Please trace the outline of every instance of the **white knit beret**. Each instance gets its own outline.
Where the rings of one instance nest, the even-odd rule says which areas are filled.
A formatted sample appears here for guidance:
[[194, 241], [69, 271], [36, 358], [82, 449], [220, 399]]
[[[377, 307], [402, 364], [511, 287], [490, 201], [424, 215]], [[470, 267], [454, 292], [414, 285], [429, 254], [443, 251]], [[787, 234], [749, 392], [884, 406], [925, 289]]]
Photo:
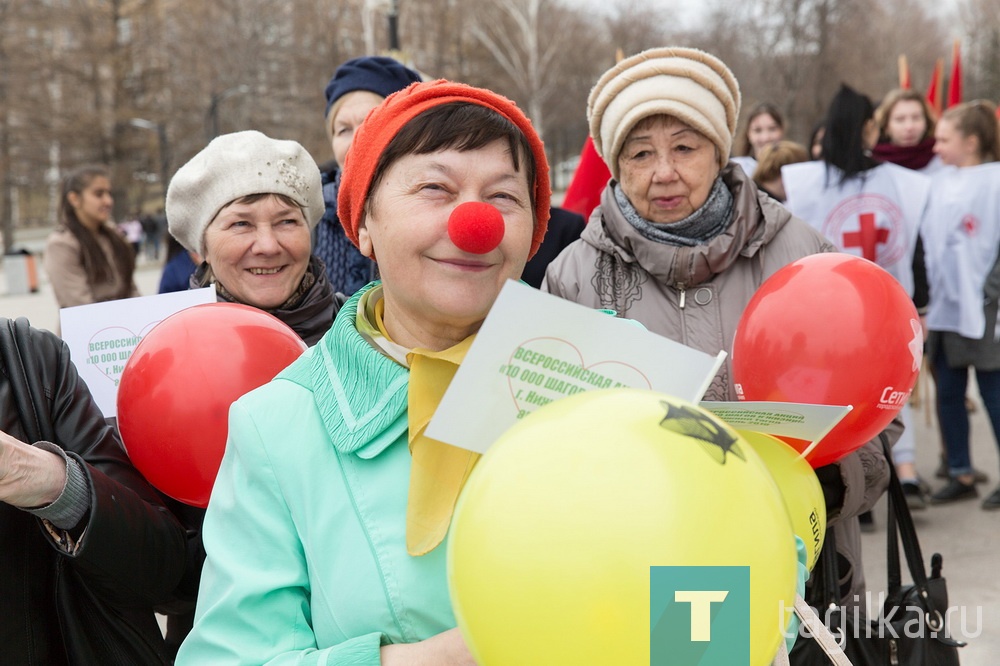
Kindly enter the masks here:
[[662, 114], [675, 117], [704, 135], [718, 147], [720, 168], [728, 162], [741, 104], [741, 96], [737, 80], [727, 66], [713, 55], [696, 49], [668, 47], [649, 49], [622, 61], [603, 75], [591, 91], [588, 100], [588, 118], [591, 136], [598, 154], [603, 158], [615, 179], [619, 179], [618, 158], [629, 132], [644, 118]]
[[205, 256], [205, 230], [221, 209], [234, 200], [253, 194], [283, 194], [303, 208], [304, 216], [312, 229], [321, 218], [325, 209], [319, 168], [309, 153], [296, 141], [273, 139], [257, 131], [242, 131], [217, 137], [176, 172], [169, 184], [166, 199], [166, 211], [169, 232], [186, 248]]

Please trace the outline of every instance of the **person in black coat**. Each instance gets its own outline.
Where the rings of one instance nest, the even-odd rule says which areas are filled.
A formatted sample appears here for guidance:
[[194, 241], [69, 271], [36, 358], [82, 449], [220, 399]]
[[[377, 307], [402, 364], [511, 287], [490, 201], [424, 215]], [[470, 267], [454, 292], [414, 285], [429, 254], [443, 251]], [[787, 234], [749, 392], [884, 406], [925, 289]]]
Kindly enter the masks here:
[[536, 288], [540, 288], [548, 265], [570, 244], [579, 239], [585, 227], [585, 220], [581, 215], [565, 209], [551, 206], [548, 229], [540, 247], [534, 256], [527, 262], [521, 277], [522, 281]]
[[[171, 663], [153, 611], [162, 605], [184, 610], [194, 602], [180, 597], [178, 590], [189, 561], [187, 533], [138, 471], [132, 466], [114, 429], [108, 425], [70, 360], [69, 348], [53, 333], [0, 317], [0, 509], [0, 653], [4, 664], [84, 664]], [[21, 416], [33, 402], [38, 415], [25, 424]], [[36, 401], [30, 401], [28, 383], [37, 385]], [[49, 433], [47, 442], [28, 435], [34, 432]]]

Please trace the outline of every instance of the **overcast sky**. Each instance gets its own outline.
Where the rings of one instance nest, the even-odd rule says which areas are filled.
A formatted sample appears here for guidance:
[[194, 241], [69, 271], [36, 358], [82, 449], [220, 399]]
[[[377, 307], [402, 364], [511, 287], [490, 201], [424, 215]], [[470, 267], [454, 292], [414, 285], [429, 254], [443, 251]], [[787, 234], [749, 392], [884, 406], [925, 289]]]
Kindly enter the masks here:
[[[642, 0], [646, 5], [663, 8], [664, 20], [668, 20], [672, 23], [678, 23], [681, 29], [690, 29], [696, 27], [702, 22], [712, 8], [721, 5], [743, 3], [747, 0]], [[931, 15], [938, 15], [947, 20], [952, 20], [959, 5], [964, 4], [967, 0], [915, 0], [927, 8]], [[597, 11], [608, 11], [611, 3], [607, 0], [565, 0], [571, 4], [582, 4], [592, 7]]]
[[[669, 21], [673, 24], [679, 23], [682, 30], [696, 26], [716, 0], [643, 0], [644, 4], [654, 7], [662, 7], [664, 21]], [[609, 12], [612, 4], [609, 0], [566, 0], [567, 4], [574, 5], [584, 5], [592, 8], [598, 12]], [[738, 2], [742, 0], [726, 0], [729, 1]]]

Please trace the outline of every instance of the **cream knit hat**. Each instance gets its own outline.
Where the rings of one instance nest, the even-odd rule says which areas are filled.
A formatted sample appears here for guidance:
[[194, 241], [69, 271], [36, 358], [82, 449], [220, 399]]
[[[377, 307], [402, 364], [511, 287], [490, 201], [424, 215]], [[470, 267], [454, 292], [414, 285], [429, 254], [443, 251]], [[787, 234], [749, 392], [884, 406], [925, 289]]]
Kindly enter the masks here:
[[728, 162], [740, 107], [741, 99], [738, 82], [725, 64], [715, 56], [693, 48], [654, 48], [625, 59], [604, 74], [593, 88], [588, 99], [588, 117], [591, 135], [596, 149], [606, 163], [615, 179], [619, 179], [618, 156], [629, 133], [642, 119], [661, 114], [675, 117], [704, 135], [718, 147], [720, 168]]
[[295, 201], [302, 209], [310, 228], [314, 227], [325, 211], [320, 171], [310, 154], [296, 141], [272, 139], [257, 131], [242, 131], [217, 137], [176, 172], [169, 184], [166, 199], [166, 211], [169, 232], [188, 250], [204, 255], [205, 230], [221, 209], [232, 201], [251, 194], [282, 194]]

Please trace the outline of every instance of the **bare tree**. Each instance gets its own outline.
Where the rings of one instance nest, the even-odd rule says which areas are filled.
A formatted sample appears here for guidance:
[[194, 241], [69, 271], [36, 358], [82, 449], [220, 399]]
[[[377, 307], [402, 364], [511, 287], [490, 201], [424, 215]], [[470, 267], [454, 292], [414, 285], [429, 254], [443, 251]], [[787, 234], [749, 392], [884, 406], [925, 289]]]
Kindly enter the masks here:
[[618, 0], [610, 9], [610, 14], [604, 22], [607, 32], [607, 44], [609, 48], [602, 61], [608, 67], [614, 64], [614, 54], [619, 50], [625, 58], [650, 48], [672, 44], [676, 36], [665, 28], [670, 25], [676, 25], [663, 10], [643, 0]]
[[[822, 116], [833, 93], [843, 81], [877, 99], [897, 84], [897, 55], [908, 52], [916, 73], [933, 60], [933, 53], [945, 43], [940, 29], [918, 2], [905, 0], [761, 0], [736, 6], [719, 0], [711, 14], [705, 32], [692, 34], [693, 43], [717, 54], [730, 65], [740, 82], [746, 109], [762, 101], [773, 103], [785, 113], [791, 136], [805, 139], [808, 131]], [[912, 38], [915, 33], [922, 37], [916, 44]]]
[[13, 246], [13, 199], [14, 193], [11, 166], [10, 118], [11, 112], [9, 99], [10, 81], [10, 59], [8, 53], [10, 42], [14, 37], [9, 27], [18, 25], [13, 19], [14, 9], [12, 0], [0, 0], [0, 235], [3, 241], [2, 249], [5, 255]]
[[1000, 0], [970, 0], [961, 7], [961, 23], [967, 36], [966, 67], [966, 99], [984, 98], [996, 101], [1000, 100]]
[[407, 3], [401, 6], [401, 36], [402, 56], [410, 65], [430, 78], [445, 78], [461, 81], [468, 81], [469, 66], [466, 56], [473, 41], [467, 34], [466, 28], [477, 8], [467, 0], [425, 0], [418, 3]]
[[545, 30], [542, 21], [552, 17], [544, 15], [553, 5], [547, 0], [491, 0], [482, 7], [476, 21], [470, 25], [470, 32], [501, 67], [514, 86], [517, 93], [516, 97], [525, 105], [526, 111], [540, 135], [544, 136], [545, 125], [544, 112], [545, 104], [554, 93], [551, 65], [563, 43], [564, 32], [557, 30]]
[[[163, 186], [173, 169], [204, 147], [210, 133], [256, 128], [273, 136], [298, 140], [321, 161], [331, 155], [323, 124], [323, 88], [337, 66], [349, 57], [382, 52], [388, 45], [387, 0], [317, 0], [277, 3], [267, 0], [55, 0], [46, 2], [0, 0], [0, 229], [9, 248], [15, 226], [53, 224], [58, 180], [65, 168], [98, 160], [111, 165], [120, 206], [130, 208], [162, 204]], [[714, 0], [705, 22], [681, 32], [681, 18], [641, 0], [586, 4], [564, 0], [399, 0], [400, 58], [432, 77], [446, 77], [490, 88], [517, 101], [538, 126], [553, 162], [577, 154], [586, 135], [586, 96], [600, 74], [613, 64], [618, 47], [626, 56], [653, 46], [673, 44], [701, 47], [721, 57], [737, 74], [747, 107], [765, 99], [786, 110], [792, 136], [801, 138], [823, 111], [835, 87], [844, 80], [877, 99], [896, 84], [895, 58], [902, 52], [909, 57], [915, 88], [925, 84], [935, 59], [949, 54], [950, 38], [944, 34], [949, 17], [932, 13], [929, 0]], [[961, 13], [967, 96], [1000, 96], [1000, 0], [966, 0]]]

